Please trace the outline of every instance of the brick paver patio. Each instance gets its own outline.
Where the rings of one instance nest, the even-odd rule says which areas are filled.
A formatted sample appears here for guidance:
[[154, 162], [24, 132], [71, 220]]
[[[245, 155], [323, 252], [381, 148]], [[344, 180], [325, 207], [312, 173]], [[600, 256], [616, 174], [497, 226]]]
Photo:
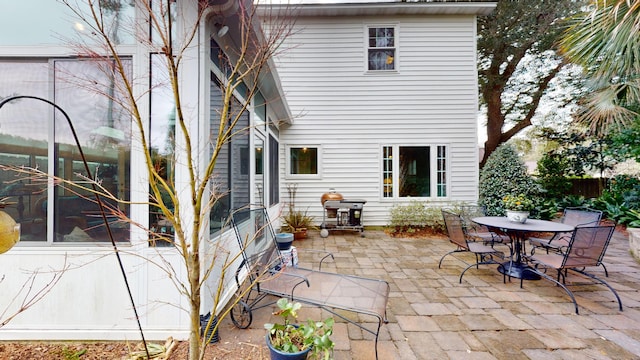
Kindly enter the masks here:
[[[317, 232], [311, 232], [309, 239], [294, 242], [301, 254], [302, 265], [307, 266], [304, 250], [308, 248], [333, 252], [336, 261], [325, 270], [388, 280], [391, 286], [388, 310], [389, 323], [383, 325], [378, 346], [380, 359], [640, 359], [640, 266], [629, 254], [627, 236], [616, 232], [604, 260], [609, 272], [608, 282], [619, 292], [625, 311], [619, 312], [613, 294], [603, 285], [570, 286], [580, 306], [580, 315], [575, 314], [572, 302], [561, 288], [546, 280], [526, 281], [521, 290], [518, 279], [505, 283], [494, 265], [468, 270], [461, 285], [457, 281], [464, 264], [450, 255], [445, 259], [441, 270], [437, 267], [441, 256], [454, 248], [445, 238], [414, 239], [410, 238], [393, 238], [381, 231], [366, 231], [366, 238], [350, 232], [332, 232], [328, 238], [322, 239]], [[336, 359], [374, 359], [373, 336], [343, 322], [337, 322], [334, 335]], [[221, 341], [241, 341], [265, 348], [263, 323], [276, 320], [270, 317], [272, 307], [255, 311], [252, 326], [246, 330], [235, 329], [227, 318], [220, 326]], [[330, 316], [318, 309], [305, 306], [301, 319]], [[570, 274], [568, 282], [587, 282], [584, 278]], [[592, 271], [604, 277], [602, 267]], [[361, 321], [373, 321], [362, 316]]]

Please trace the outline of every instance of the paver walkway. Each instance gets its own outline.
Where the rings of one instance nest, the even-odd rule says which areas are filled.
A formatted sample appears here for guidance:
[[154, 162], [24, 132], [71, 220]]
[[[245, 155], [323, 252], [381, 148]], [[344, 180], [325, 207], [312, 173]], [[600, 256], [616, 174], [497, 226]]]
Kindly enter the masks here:
[[[305, 262], [304, 249], [328, 250], [334, 254], [336, 260], [326, 270], [387, 280], [391, 286], [388, 310], [389, 323], [382, 326], [379, 346], [379, 359], [640, 359], [640, 266], [629, 254], [627, 237], [616, 232], [604, 260], [609, 272], [608, 282], [619, 292], [625, 311], [619, 312], [613, 294], [603, 285], [569, 286], [576, 296], [581, 314], [575, 315], [573, 304], [561, 288], [546, 280], [526, 281], [522, 290], [517, 279], [505, 284], [494, 265], [468, 270], [461, 285], [457, 280], [464, 264], [449, 255], [438, 270], [438, 262], [441, 256], [454, 248], [445, 238], [414, 239], [410, 238], [393, 238], [381, 231], [366, 231], [366, 238], [350, 232], [333, 232], [325, 240], [312, 231], [309, 239], [294, 242]], [[343, 322], [337, 322], [334, 335], [336, 359], [374, 359], [373, 336]], [[254, 319], [250, 329], [238, 331], [225, 319], [220, 328], [222, 339], [239, 339], [265, 348], [263, 323], [276, 320], [270, 317], [272, 307], [254, 311]], [[327, 317], [318, 309], [306, 306], [300, 319]], [[569, 275], [568, 283], [587, 280], [576, 275]], [[602, 267], [592, 271], [604, 277]], [[457, 255], [470, 261], [469, 254]]]

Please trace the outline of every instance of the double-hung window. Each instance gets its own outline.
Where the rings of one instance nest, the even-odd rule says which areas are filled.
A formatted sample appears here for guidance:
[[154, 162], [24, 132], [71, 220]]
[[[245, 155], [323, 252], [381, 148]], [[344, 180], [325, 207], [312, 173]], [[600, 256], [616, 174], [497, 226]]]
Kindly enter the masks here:
[[396, 36], [397, 34], [396, 27], [392, 26], [385, 26], [375, 27], [371, 26], [367, 28], [367, 71], [393, 71], [397, 70], [397, 41]]
[[447, 147], [443, 145], [427, 146], [390, 145], [382, 147], [382, 162], [381, 185], [383, 198], [426, 197], [446, 197], [448, 192], [447, 183]]

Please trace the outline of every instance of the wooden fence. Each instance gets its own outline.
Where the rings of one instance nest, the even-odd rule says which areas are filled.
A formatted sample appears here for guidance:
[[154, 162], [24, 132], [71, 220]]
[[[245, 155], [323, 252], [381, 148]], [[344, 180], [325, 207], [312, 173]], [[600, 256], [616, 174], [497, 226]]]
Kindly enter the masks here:
[[586, 198], [595, 198], [600, 196], [607, 185], [609, 180], [608, 178], [589, 178], [585, 179], [570, 179], [571, 184], [572, 182], [572, 187], [569, 193], [572, 195], [584, 196]]

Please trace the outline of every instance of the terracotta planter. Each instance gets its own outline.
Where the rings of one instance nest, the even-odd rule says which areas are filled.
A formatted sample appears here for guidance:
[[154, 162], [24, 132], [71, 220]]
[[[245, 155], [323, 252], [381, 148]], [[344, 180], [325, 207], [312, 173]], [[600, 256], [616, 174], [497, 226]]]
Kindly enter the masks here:
[[307, 238], [307, 229], [305, 228], [296, 228], [294, 232], [294, 240], [303, 240], [303, 239]]

